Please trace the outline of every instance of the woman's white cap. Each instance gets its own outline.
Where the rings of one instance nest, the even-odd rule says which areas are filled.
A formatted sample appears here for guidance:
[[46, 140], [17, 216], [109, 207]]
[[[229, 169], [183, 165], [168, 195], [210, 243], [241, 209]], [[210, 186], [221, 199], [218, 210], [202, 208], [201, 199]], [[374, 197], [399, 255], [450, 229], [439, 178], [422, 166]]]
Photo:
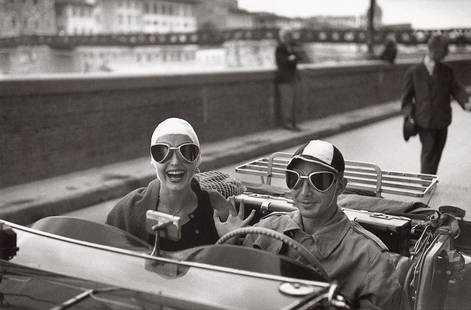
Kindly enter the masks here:
[[173, 134], [179, 134], [188, 136], [196, 145], [200, 146], [199, 140], [192, 126], [185, 120], [178, 118], [168, 118], [160, 123], [155, 129], [152, 136], [151, 141], [151, 145], [154, 145], [159, 138], [166, 135]]

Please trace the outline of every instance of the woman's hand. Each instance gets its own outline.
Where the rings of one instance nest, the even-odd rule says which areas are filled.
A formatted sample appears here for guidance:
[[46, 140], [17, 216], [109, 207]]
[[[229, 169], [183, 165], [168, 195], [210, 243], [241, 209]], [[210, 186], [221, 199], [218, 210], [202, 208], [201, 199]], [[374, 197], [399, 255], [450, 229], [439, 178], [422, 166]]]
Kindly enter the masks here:
[[218, 233], [220, 237], [234, 230], [247, 225], [253, 218], [255, 214], [255, 210], [252, 210], [250, 215], [244, 220], [245, 210], [245, 206], [243, 202], [244, 201], [240, 201], [239, 206], [239, 210], [237, 213], [235, 205], [236, 203], [233, 196], [228, 198], [228, 202], [229, 214], [226, 221], [222, 222], [220, 218], [217, 210], [214, 211], [213, 216], [216, 228]]

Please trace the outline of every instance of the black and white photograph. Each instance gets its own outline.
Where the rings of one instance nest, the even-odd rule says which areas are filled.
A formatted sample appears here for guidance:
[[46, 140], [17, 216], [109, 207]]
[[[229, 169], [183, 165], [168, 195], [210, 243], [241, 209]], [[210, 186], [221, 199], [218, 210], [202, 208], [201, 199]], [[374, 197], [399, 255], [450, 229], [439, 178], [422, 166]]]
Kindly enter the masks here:
[[0, 309], [50, 309], [265, 310], [471, 310], [471, 0], [0, 0]]

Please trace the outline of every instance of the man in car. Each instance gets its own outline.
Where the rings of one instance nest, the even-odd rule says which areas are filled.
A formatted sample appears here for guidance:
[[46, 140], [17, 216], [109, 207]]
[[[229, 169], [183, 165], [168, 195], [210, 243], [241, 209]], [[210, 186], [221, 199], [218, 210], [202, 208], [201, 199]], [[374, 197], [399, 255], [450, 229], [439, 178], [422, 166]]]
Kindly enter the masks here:
[[[378, 238], [355, 222], [351, 222], [337, 204], [337, 197], [345, 189], [347, 181], [344, 177], [345, 162], [340, 151], [330, 143], [318, 140], [312, 140], [298, 149], [288, 163], [286, 175], [286, 182], [297, 210], [292, 212], [275, 212], [262, 219], [256, 226], [267, 228], [283, 233], [300, 243], [314, 255], [332, 280], [337, 281], [341, 292], [357, 309], [399, 309], [401, 300], [401, 288], [393, 261], [386, 247]], [[279, 254], [286, 255], [295, 259], [301, 259], [296, 251], [283, 245], [282, 242], [265, 236], [252, 234], [245, 238], [244, 245], [262, 249]]]

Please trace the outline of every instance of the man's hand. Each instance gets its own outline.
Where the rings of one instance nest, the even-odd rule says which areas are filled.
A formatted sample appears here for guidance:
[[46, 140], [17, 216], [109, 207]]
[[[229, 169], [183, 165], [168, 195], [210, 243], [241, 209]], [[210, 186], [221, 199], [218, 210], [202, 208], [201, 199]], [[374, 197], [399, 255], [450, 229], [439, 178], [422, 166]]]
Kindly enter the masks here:
[[236, 202], [233, 196], [228, 198], [229, 204], [229, 215], [226, 221], [222, 222], [218, 215], [218, 213], [215, 209], [213, 216], [216, 228], [218, 233], [220, 237], [236, 229], [246, 226], [253, 218], [255, 214], [255, 210], [252, 210], [250, 215], [244, 220], [245, 208], [244, 203], [241, 201], [239, 205], [239, 210], [237, 213], [235, 206]]
[[464, 109], [467, 111], [471, 111], [471, 102], [466, 102], [464, 105]]

